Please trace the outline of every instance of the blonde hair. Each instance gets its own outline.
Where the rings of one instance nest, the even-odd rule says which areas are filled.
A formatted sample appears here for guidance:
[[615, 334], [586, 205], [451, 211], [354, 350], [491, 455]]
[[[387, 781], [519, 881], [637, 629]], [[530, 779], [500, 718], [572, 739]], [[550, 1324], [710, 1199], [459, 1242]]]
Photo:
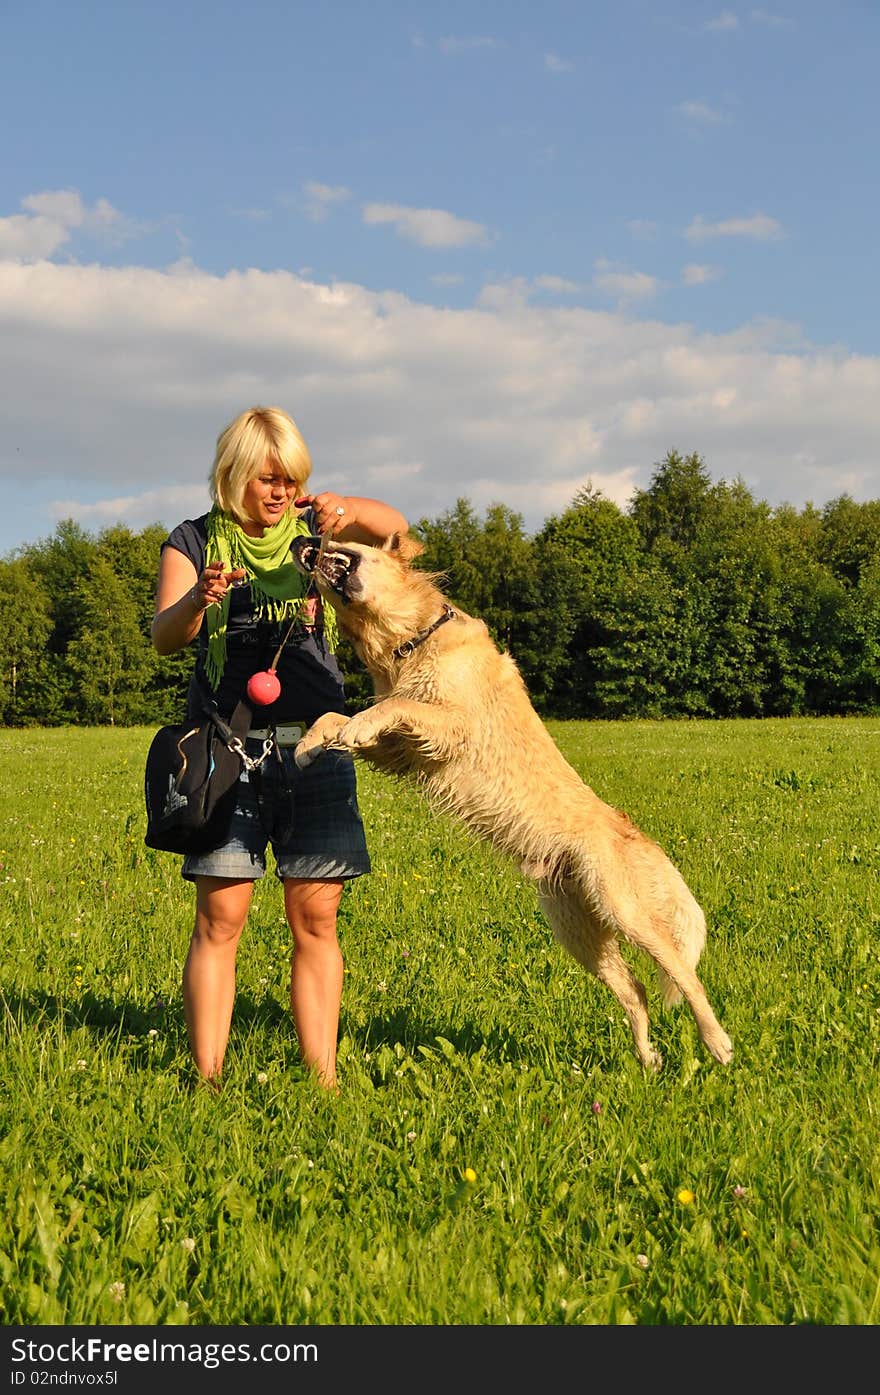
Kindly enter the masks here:
[[312, 469], [310, 453], [293, 419], [280, 408], [256, 406], [241, 412], [218, 436], [214, 461], [210, 476], [211, 497], [217, 506], [240, 523], [250, 521], [244, 507], [244, 494], [249, 482], [270, 467], [278, 470], [297, 484], [299, 494], [303, 492]]

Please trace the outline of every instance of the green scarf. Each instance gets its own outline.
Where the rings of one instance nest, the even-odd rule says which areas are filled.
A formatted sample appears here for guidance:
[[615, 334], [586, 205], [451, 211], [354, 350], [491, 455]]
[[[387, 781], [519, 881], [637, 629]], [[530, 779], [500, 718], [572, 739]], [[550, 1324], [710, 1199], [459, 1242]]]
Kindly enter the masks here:
[[[280, 622], [293, 620], [302, 610], [310, 588], [309, 579], [301, 573], [290, 558], [290, 548], [295, 536], [310, 534], [311, 530], [303, 517], [290, 510], [260, 538], [250, 537], [233, 519], [215, 506], [208, 515], [206, 561], [223, 561], [229, 569], [244, 568], [250, 585], [254, 611], [257, 618]], [[208, 641], [206, 672], [212, 688], [216, 689], [225, 666], [227, 629], [231, 592], [228, 588], [223, 601], [207, 609]], [[323, 608], [323, 629], [329, 648], [335, 649], [338, 639], [337, 620], [331, 606]]]

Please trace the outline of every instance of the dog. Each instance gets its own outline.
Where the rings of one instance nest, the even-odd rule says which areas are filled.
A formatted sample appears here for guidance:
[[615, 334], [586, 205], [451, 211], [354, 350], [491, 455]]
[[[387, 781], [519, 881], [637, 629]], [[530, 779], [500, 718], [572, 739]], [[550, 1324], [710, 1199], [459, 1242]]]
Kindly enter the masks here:
[[381, 546], [328, 542], [321, 551], [319, 538], [301, 536], [293, 543], [294, 564], [314, 582], [373, 680], [374, 704], [350, 717], [331, 711], [312, 723], [294, 750], [296, 763], [303, 769], [329, 750], [349, 752], [379, 770], [414, 781], [431, 802], [518, 863], [524, 876], [536, 884], [540, 905], [559, 944], [615, 994], [628, 1019], [638, 1057], [645, 1068], [658, 1069], [663, 1062], [650, 1041], [646, 991], [620, 952], [623, 939], [654, 960], [665, 1007], [686, 999], [705, 1047], [722, 1065], [732, 1061], [732, 1045], [714, 1013], [695, 970], [706, 939], [705, 915], [672, 861], [624, 813], [604, 802], [565, 760], [533, 706], [515, 660], [496, 646], [484, 622], [452, 605], [439, 586], [440, 576], [410, 565], [425, 549], [409, 535], [393, 534]]

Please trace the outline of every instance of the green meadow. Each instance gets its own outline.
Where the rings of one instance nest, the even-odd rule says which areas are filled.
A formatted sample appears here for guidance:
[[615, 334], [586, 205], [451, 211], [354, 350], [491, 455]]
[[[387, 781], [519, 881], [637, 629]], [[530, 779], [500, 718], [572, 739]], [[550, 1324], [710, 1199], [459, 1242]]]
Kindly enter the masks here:
[[189, 1062], [179, 986], [193, 906], [176, 857], [144, 848], [142, 774], [151, 728], [0, 730], [1, 1053], [0, 1068], [0, 1273], [3, 1324], [873, 1325], [880, 1322], [880, 1095], [880, 718], [548, 723], [560, 748], [585, 779], [665, 847], [706, 909], [710, 934], [699, 972], [736, 1053], [725, 1069], [704, 1052], [686, 1007], [663, 1014], [649, 963], [629, 955], [646, 985], [663, 1071], [649, 1078], [638, 1065], [622, 1010], [555, 945], [528, 883], [457, 825], [427, 809], [412, 789], [360, 767], [360, 794], [375, 870], [345, 891], [339, 925], [346, 965], [339, 1047], [341, 1094], [329, 1097], [301, 1072], [288, 1013], [289, 941], [276, 879], [259, 884], [239, 957], [238, 995], [222, 1091], [199, 1085]]

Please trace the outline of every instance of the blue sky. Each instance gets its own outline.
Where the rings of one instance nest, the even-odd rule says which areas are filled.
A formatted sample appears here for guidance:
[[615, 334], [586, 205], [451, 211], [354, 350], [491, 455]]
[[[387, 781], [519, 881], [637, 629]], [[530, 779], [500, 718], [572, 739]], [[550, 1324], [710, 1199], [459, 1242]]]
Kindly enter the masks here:
[[0, 554], [50, 534], [68, 516], [93, 532], [120, 520], [135, 528], [203, 511], [215, 436], [234, 415], [253, 403], [283, 405], [297, 420], [314, 454], [313, 486], [386, 498], [414, 519], [437, 516], [459, 497], [511, 506], [533, 530], [590, 481], [623, 506], [669, 449], [700, 452], [714, 478], [739, 478], [770, 504], [880, 497], [877, 249], [880, 7], [870, 2], [727, 5], [617, 0], [613, 3], [442, 3], [62, 4], [31, 0], [0, 15], [0, 114], [7, 137], [0, 173], [0, 368], [2, 379]]

